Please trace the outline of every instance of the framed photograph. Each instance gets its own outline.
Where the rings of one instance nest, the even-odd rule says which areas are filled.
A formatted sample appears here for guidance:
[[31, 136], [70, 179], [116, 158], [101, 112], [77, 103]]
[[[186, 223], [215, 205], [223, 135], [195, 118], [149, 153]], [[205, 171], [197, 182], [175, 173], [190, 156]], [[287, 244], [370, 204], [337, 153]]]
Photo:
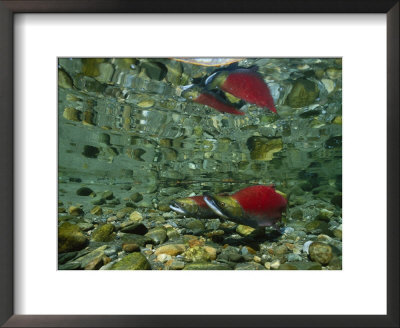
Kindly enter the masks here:
[[301, 3], [292, 1], [212, 3], [94, 1], [88, 4], [65, 1], [0, 1], [2, 79], [1, 83], [2, 122], [1, 191], [0, 250], [3, 261], [0, 279], [0, 322], [4, 327], [31, 326], [134, 326], [235, 326], [297, 327], [302, 326], [398, 326], [398, 166], [399, 1], [339, 3], [335, 1]]

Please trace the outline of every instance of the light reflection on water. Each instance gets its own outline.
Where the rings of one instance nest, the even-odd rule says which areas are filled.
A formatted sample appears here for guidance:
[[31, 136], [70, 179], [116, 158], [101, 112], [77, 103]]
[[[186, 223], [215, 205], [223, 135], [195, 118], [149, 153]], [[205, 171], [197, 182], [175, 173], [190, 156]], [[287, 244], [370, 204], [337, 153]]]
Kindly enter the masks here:
[[[150, 197], [168, 197], [191, 192], [198, 193], [208, 190], [238, 189], [253, 183], [273, 183], [284, 190], [296, 185], [311, 184], [310, 188], [333, 186], [341, 190], [341, 146], [335, 137], [341, 136], [341, 125], [337, 122], [341, 114], [341, 76], [337, 76], [342, 64], [336, 59], [245, 59], [239, 64], [246, 67], [256, 65], [268, 84], [278, 110], [279, 116], [257, 106], [248, 104], [241, 108], [247, 115], [239, 116], [219, 113], [213, 109], [189, 101], [177, 95], [177, 89], [182, 83], [189, 84], [193, 79], [206, 76], [212, 72], [213, 68], [180, 63], [169, 66], [171, 61], [158, 60], [169, 69], [162, 80], [151, 79], [140, 70], [143, 61], [135, 60], [109, 59], [83, 63], [80, 59], [60, 59], [60, 68], [73, 79], [74, 88], [59, 87], [59, 181], [67, 181], [71, 177], [78, 177], [84, 182], [104, 184], [130, 184], [138, 191]], [[299, 79], [310, 81], [318, 87], [318, 97], [311, 103], [300, 108], [293, 108], [287, 104], [292, 90]], [[77, 121], [64, 118], [65, 108], [73, 107], [78, 113]], [[178, 69], [179, 80], [171, 73]], [[97, 154], [91, 153], [89, 149], [98, 149]], [[281, 146], [272, 139], [281, 141]], [[277, 152], [270, 152], [274, 146]]]

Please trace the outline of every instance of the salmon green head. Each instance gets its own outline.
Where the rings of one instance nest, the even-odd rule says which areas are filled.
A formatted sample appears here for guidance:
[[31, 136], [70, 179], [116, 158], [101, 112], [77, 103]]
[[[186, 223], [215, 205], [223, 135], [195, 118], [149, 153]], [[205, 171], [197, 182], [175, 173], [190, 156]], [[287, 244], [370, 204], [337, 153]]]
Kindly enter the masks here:
[[227, 78], [229, 74], [229, 72], [227, 71], [220, 71], [211, 75], [205, 80], [205, 84], [208, 89], [213, 89], [218, 88], [223, 84]]
[[205, 194], [204, 197], [204, 201], [207, 203], [208, 207], [214, 211], [214, 213], [221, 217], [229, 219], [236, 218], [242, 218], [244, 213], [240, 205], [235, 199], [230, 196], [213, 195], [213, 196]]
[[182, 198], [180, 199], [175, 200], [170, 204], [170, 208], [178, 213], [186, 215], [192, 215], [196, 214], [198, 210], [198, 206], [196, 202], [193, 199], [189, 198]]
[[200, 218], [205, 218], [216, 217], [215, 213], [208, 207], [204, 201], [202, 196], [192, 196], [194, 197], [189, 197], [177, 199], [171, 202], [169, 206], [172, 210], [180, 214], [187, 216], [195, 217]]
[[202, 91], [200, 87], [196, 85], [190, 85], [182, 87], [181, 88], [181, 96], [185, 98], [190, 100], [194, 100], [200, 96], [202, 92], [200, 91]]

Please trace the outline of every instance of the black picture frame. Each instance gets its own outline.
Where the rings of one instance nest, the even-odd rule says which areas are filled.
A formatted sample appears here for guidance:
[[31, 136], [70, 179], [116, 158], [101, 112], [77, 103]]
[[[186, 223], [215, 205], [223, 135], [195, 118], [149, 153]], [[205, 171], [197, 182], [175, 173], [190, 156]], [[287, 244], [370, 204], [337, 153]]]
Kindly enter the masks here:
[[[5, 327], [201, 327], [337, 327], [399, 327], [399, 192], [399, 1], [393, 0], [255, 0], [206, 0], [198, 1], [172, 0], [143, 0], [139, 1], [119, 0], [99, 0], [85, 1], [63, 0], [40, 0], [36, 1], [0, 0], [0, 61], [1, 65], [0, 84], [0, 185], [0, 206], [1, 210], [0, 225], [0, 323]], [[303, 315], [286, 316], [276, 315], [233, 316], [215, 315], [211, 316], [165, 315], [146, 316], [142, 315], [117, 315], [14, 315], [13, 230], [14, 184], [13, 103], [13, 18], [16, 13], [157, 13], [384, 13], [387, 17], [387, 243], [387, 315], [344, 315], [315, 316]]]

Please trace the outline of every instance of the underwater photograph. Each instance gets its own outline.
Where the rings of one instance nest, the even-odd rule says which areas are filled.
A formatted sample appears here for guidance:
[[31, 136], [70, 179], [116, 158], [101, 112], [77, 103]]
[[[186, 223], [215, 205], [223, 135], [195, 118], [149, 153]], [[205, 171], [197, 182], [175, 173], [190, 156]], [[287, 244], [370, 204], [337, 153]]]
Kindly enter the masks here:
[[58, 65], [58, 270], [342, 270], [342, 58], [63, 58], [59, 57]]

